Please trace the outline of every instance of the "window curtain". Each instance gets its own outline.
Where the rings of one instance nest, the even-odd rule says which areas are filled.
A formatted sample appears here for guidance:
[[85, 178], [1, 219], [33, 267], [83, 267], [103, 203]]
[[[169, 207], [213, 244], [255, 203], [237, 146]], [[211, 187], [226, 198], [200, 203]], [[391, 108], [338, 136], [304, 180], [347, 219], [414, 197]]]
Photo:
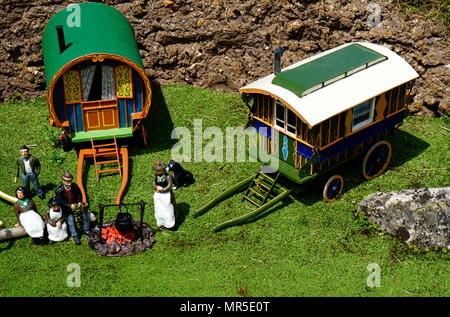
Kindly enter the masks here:
[[116, 98], [115, 77], [114, 79], [113, 67], [109, 65], [102, 65], [102, 100], [107, 100], [114, 99]]
[[83, 99], [84, 101], [88, 101], [89, 95], [92, 85], [93, 82], [96, 65], [91, 65], [85, 67], [81, 69], [81, 81], [82, 85]]

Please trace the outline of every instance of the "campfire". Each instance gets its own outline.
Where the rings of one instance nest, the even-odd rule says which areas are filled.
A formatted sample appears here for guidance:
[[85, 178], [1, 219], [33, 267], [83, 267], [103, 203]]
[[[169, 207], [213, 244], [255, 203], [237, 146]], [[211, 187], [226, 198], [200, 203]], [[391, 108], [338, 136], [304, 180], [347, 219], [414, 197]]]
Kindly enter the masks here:
[[89, 245], [94, 251], [103, 256], [125, 256], [138, 254], [151, 248], [155, 241], [151, 227], [145, 222], [141, 225], [139, 221], [134, 221], [134, 229], [127, 233], [120, 232], [115, 226], [113, 222], [110, 222], [103, 224], [101, 232], [101, 239], [100, 236], [100, 229], [98, 228], [91, 231], [89, 235]]
[[102, 234], [102, 238], [105, 242], [106, 244], [110, 244], [114, 242], [118, 243], [119, 244], [124, 244], [129, 243], [136, 240], [136, 234], [135, 230], [125, 233], [120, 232], [116, 227], [117, 226], [113, 225], [112, 226], [104, 228], [103, 227]]

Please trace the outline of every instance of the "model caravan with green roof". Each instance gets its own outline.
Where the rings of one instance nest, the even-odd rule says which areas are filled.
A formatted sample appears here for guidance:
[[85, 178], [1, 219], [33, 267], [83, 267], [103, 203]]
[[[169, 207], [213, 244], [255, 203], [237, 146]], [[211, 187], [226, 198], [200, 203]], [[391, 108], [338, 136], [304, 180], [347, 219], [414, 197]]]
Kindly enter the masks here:
[[118, 10], [100, 3], [81, 3], [64, 8], [50, 19], [44, 31], [42, 41], [47, 90], [47, 98], [51, 124], [62, 127], [74, 143], [92, 140], [130, 137], [147, 115], [151, 104], [151, 87], [145, 72], [132, 28], [129, 22]]
[[[240, 92], [250, 109], [254, 127], [260, 134], [260, 147], [278, 159], [278, 172], [300, 184], [311, 177], [324, 174], [359, 154], [367, 151], [362, 168], [363, 176], [367, 179], [373, 178], [383, 172], [390, 160], [392, 149], [390, 144], [383, 140], [395, 126], [402, 122], [411, 83], [419, 76], [410, 65], [399, 56], [386, 47], [369, 43], [349, 43], [311, 57], [283, 69], [276, 70], [271, 74], [241, 88]], [[337, 175], [327, 182], [328, 186], [334, 185], [335, 190], [327, 193], [324, 188], [324, 197], [328, 202], [336, 199], [342, 191], [343, 179]]]
[[332, 202], [340, 196], [344, 188], [344, 178], [336, 172], [340, 166], [364, 153], [361, 169], [364, 178], [370, 179], [381, 174], [390, 162], [392, 151], [391, 144], [384, 139], [391, 130], [403, 120], [407, 97], [412, 83], [418, 76], [412, 67], [388, 48], [370, 43], [349, 43], [303, 60], [281, 70], [281, 56], [283, 48], [274, 49], [274, 72], [240, 89], [243, 100], [249, 108], [253, 125], [259, 136], [258, 148], [271, 156], [262, 155], [252, 147], [249, 151], [249, 155], [257, 155], [264, 165], [254, 176], [250, 176], [224, 191], [195, 212], [193, 217], [199, 217], [224, 200], [241, 191], [245, 191], [241, 201], [248, 201], [251, 210], [242, 215], [215, 225], [214, 231], [220, 231], [228, 227], [252, 221], [263, 215], [271, 208], [291, 195], [295, 188], [298, 193], [306, 188], [316, 180], [324, 180], [323, 197], [325, 201]]
[[77, 148], [78, 158], [77, 178], [84, 202], [88, 200], [83, 182], [85, 159], [93, 159], [97, 182], [101, 174], [118, 172], [122, 180], [122, 184], [116, 198], [116, 203], [120, 204], [128, 182], [128, 171], [129, 163], [127, 146], [123, 146], [127, 138], [132, 136], [139, 129], [142, 134], [145, 146], [147, 142], [147, 134], [144, 128], [143, 121], [149, 113], [152, 97], [150, 82], [144, 68], [131, 24], [117, 9], [101, 3], [81, 3], [70, 5], [50, 18], [44, 31], [42, 41], [47, 90], [47, 100], [50, 116], [50, 124], [62, 128], [61, 139], [65, 150], [70, 150], [74, 144]]

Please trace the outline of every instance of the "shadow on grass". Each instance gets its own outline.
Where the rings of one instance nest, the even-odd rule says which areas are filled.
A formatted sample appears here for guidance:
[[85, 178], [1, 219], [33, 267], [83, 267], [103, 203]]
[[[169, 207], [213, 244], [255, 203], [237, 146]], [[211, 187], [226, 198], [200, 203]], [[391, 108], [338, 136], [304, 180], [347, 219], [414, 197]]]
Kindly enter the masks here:
[[[54, 195], [54, 190], [59, 186], [53, 183], [48, 183], [42, 186], [41, 187], [41, 188], [46, 195], [47, 198], [53, 197], [55, 194]], [[33, 194], [35, 195], [36, 193], [34, 190]]]
[[388, 141], [392, 144], [393, 150], [393, 154], [391, 162], [388, 168], [399, 167], [405, 163], [416, 157], [426, 150], [430, 145], [430, 144], [411, 134], [402, 130], [397, 130], [395, 133], [386, 139]]
[[[4, 251], [6, 251], [12, 248], [15, 242], [15, 240], [11, 240], [13, 239], [6, 241], [5, 241], [1, 243], [0, 244], [0, 253]], [[4, 246], [5, 245], [7, 246]]]
[[[249, 224], [257, 221], [283, 208], [296, 200], [307, 206], [310, 206], [318, 202], [323, 200], [322, 192], [326, 182], [331, 175], [339, 174], [343, 176], [345, 183], [344, 192], [348, 191], [356, 187], [364, 181], [360, 171], [363, 159], [366, 152], [364, 152], [347, 163], [321, 176], [307, 184], [299, 185], [284, 177], [280, 182], [285, 188], [294, 188], [294, 190], [288, 198], [269, 209], [262, 214], [255, 218], [239, 225]], [[393, 135], [385, 139], [393, 145], [393, 157], [388, 168], [398, 167], [419, 155], [426, 150], [429, 144], [405, 131], [398, 131]]]
[[[244, 222], [240, 224], [235, 225], [235, 226], [239, 226], [249, 224], [256, 222], [261, 219], [266, 217], [275, 212], [287, 206], [293, 202], [293, 199], [289, 197], [278, 203], [276, 205], [270, 208], [266, 211], [260, 215], [248, 221]], [[226, 228], [222, 230], [226, 230], [228, 228]], [[243, 215], [245, 214], [244, 212]]]
[[174, 229], [175, 231], [179, 229], [179, 227], [183, 224], [190, 212], [190, 205], [185, 202], [180, 202], [182, 203], [177, 203], [176, 218], [176, 223]]
[[[291, 196], [309, 206], [323, 199], [322, 193], [325, 184], [329, 177], [336, 174], [340, 174], [345, 179], [344, 192], [349, 191], [358, 186], [362, 183], [368, 181], [363, 178], [361, 171], [362, 164], [366, 151], [363, 152], [347, 163], [325, 174], [309, 184], [301, 186], [307, 186]], [[426, 150], [429, 146], [428, 143], [407, 132], [398, 129], [397, 131], [385, 139], [387, 141], [391, 143], [393, 150], [391, 161], [387, 169], [394, 169], [399, 167], [416, 157]]]
[[148, 114], [142, 123], [148, 135], [148, 147], [144, 147], [143, 139], [141, 132], [137, 132], [135, 136], [130, 140], [131, 150], [134, 156], [145, 153], [163, 151], [171, 148], [177, 141], [176, 139], [172, 139], [171, 135], [174, 128], [174, 125], [163, 94], [160, 86], [157, 82], [152, 82], [152, 103]]

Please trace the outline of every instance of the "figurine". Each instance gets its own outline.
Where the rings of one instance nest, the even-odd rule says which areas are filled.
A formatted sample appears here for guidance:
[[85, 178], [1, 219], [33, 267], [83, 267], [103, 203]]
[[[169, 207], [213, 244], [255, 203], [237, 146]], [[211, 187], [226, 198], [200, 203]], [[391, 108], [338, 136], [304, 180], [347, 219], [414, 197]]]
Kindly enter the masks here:
[[181, 164], [173, 160], [169, 160], [166, 170], [168, 171], [172, 171], [173, 173], [173, 182], [174, 184], [173, 189], [176, 189], [184, 186], [188, 186], [194, 182], [193, 174], [182, 167]]
[[37, 192], [37, 196], [41, 199], [45, 199], [45, 195], [39, 184], [38, 176], [41, 169], [41, 165], [39, 159], [31, 155], [27, 146], [22, 146], [20, 149], [21, 156], [16, 159], [17, 170], [16, 175], [14, 179], [14, 183], [17, 183], [18, 177], [21, 176], [22, 180], [22, 186], [30, 193], [30, 180], [33, 184], [33, 185]]
[[169, 229], [174, 227], [175, 223], [175, 198], [171, 189], [173, 182], [172, 176], [167, 173], [165, 163], [161, 160], [156, 160], [152, 167], [155, 172], [155, 177], [152, 185], [155, 191], [154, 196], [154, 204], [155, 216], [157, 223], [158, 229]]
[[32, 238], [33, 243], [37, 245], [45, 243], [44, 230], [45, 225], [42, 219], [37, 210], [37, 207], [34, 201], [29, 197], [27, 189], [24, 187], [18, 187], [16, 190], [16, 196], [18, 199], [13, 208], [15, 212], [17, 218], [19, 222], [16, 227], [22, 226], [30, 237]]
[[[81, 208], [83, 206], [82, 201], [82, 197], [80, 189], [77, 184], [72, 182], [73, 178], [72, 173], [65, 171], [62, 176], [62, 182], [64, 183], [55, 190], [56, 197], [59, 201], [64, 212], [66, 216], [66, 220], [69, 228], [69, 231], [74, 241], [77, 245], [81, 244], [78, 234], [73, 213], [77, 209]], [[87, 212], [82, 211], [80, 212], [83, 224], [83, 232], [88, 235], [90, 227], [89, 216]]]
[[67, 225], [63, 211], [61, 207], [61, 203], [57, 197], [52, 197], [48, 202], [48, 209], [45, 216], [45, 221], [48, 234], [48, 238], [51, 244], [57, 242], [64, 241], [68, 236], [67, 229]]

